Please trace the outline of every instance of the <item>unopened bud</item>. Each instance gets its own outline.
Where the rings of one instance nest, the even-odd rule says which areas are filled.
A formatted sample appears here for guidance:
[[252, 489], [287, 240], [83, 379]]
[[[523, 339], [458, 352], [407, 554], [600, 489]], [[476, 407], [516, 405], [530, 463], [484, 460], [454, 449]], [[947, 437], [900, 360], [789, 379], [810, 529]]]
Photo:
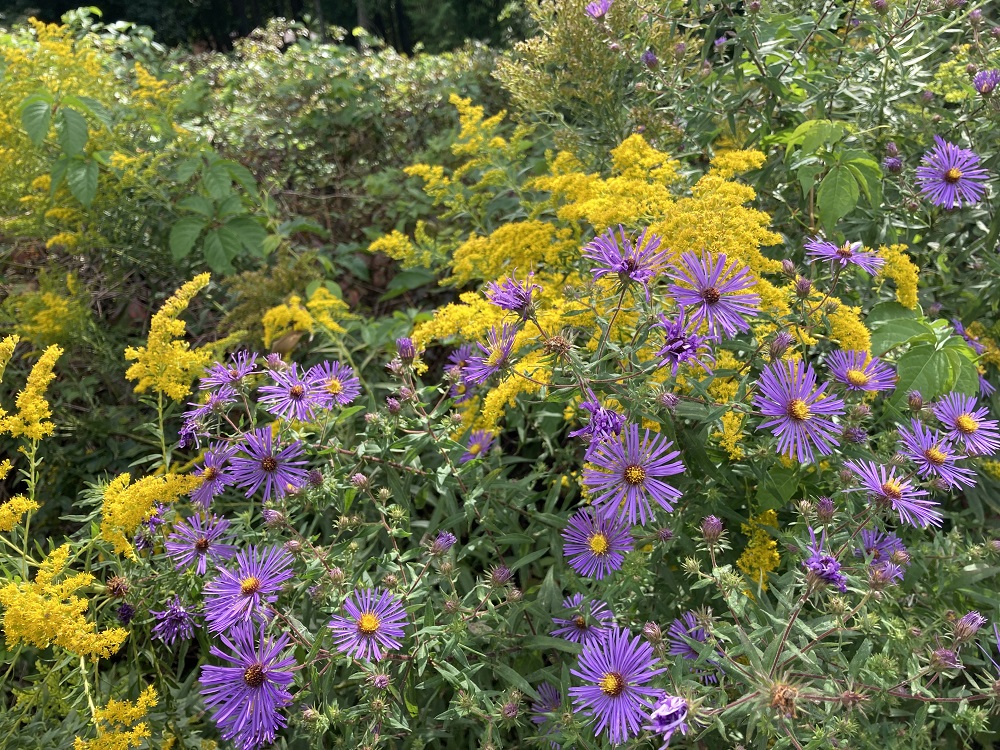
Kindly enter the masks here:
[[662, 639], [662, 632], [659, 626], [654, 622], [647, 622], [643, 628], [643, 633], [647, 640], [654, 645], [659, 643]]
[[833, 518], [835, 514], [835, 506], [834, 502], [830, 497], [822, 496], [816, 502], [815, 508], [818, 519], [824, 523], [829, 523]]
[[780, 331], [771, 342], [769, 348], [769, 355], [772, 360], [778, 359], [784, 355], [793, 341], [793, 337], [788, 331]]
[[908, 393], [907, 400], [908, 405], [911, 411], [918, 412], [923, 408], [924, 402], [922, 396], [919, 391], [913, 390]]
[[719, 540], [723, 531], [723, 525], [721, 520], [717, 517], [713, 515], [709, 515], [702, 520], [701, 525], [701, 532], [704, 540], [707, 544], [712, 545], [716, 544]]
[[799, 276], [795, 282], [795, 292], [797, 296], [803, 299], [807, 298], [811, 294], [812, 285], [811, 281], [804, 277]]
[[955, 623], [953, 629], [953, 635], [956, 643], [962, 643], [971, 640], [978, 632], [982, 626], [986, 623], [986, 619], [977, 611], [970, 611]]
[[294, 554], [299, 554], [302, 550], [302, 543], [298, 540], [292, 539], [285, 542], [284, 546], [286, 550]]
[[782, 260], [782, 270], [784, 274], [790, 278], [794, 279], [796, 276], [796, 266], [794, 262], [790, 259], [787, 258]]
[[333, 584], [338, 585], [342, 583], [345, 579], [344, 571], [338, 567], [334, 567], [328, 571], [327, 575], [329, 579]]

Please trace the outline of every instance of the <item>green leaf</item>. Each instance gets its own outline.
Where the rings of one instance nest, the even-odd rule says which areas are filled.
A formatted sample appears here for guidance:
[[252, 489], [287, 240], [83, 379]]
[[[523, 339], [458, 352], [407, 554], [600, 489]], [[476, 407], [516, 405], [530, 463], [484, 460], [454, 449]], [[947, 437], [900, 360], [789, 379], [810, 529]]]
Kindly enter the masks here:
[[26, 99], [21, 108], [21, 123], [29, 138], [35, 146], [40, 146], [47, 136], [51, 120], [52, 110], [51, 97], [47, 94], [37, 94]]
[[944, 393], [952, 379], [951, 365], [948, 355], [931, 344], [922, 344], [912, 348], [901, 356], [897, 363], [897, 372], [898, 378], [892, 401], [898, 404], [905, 398], [909, 391], [916, 390], [920, 392], [925, 401], [933, 399]]
[[858, 182], [870, 206], [876, 209], [882, 206], [882, 170], [876, 162], [865, 160], [853, 160], [846, 164]]
[[203, 245], [204, 256], [206, 261], [213, 272], [220, 274], [227, 274], [235, 271], [231, 263], [227, 249], [220, 234], [220, 230], [215, 229], [209, 231], [205, 237]]
[[86, 120], [78, 111], [65, 107], [58, 109], [55, 119], [55, 124], [58, 141], [63, 151], [70, 156], [76, 156], [82, 152], [88, 140], [88, 125]]
[[886, 301], [878, 304], [874, 306], [865, 318], [866, 324], [873, 329], [878, 327], [889, 321], [899, 319], [914, 319], [920, 317], [919, 311], [907, 308], [895, 301]]
[[68, 163], [66, 175], [67, 185], [72, 195], [85, 207], [89, 207], [96, 196], [98, 184], [98, 175], [99, 169], [97, 163], [91, 159], [73, 159]]
[[797, 177], [801, 186], [804, 198], [808, 197], [809, 192], [814, 187], [817, 176], [823, 172], [826, 168], [826, 164], [805, 164], [797, 170]]
[[178, 183], [186, 183], [199, 169], [202, 165], [202, 160], [198, 156], [183, 160], [179, 163], [175, 169], [174, 178]]
[[206, 189], [213, 198], [220, 201], [227, 197], [231, 191], [231, 181], [228, 170], [223, 165], [215, 164], [202, 174], [201, 180]]
[[536, 699], [538, 698], [537, 694], [530, 684], [516, 671], [507, 665], [501, 662], [495, 662], [492, 667], [496, 674], [508, 683], [519, 690], [523, 693]]
[[827, 230], [832, 233], [837, 222], [853, 210], [857, 204], [860, 195], [858, 183], [855, 177], [848, 168], [842, 165], [834, 165], [821, 183], [817, 193], [817, 201], [820, 218]]
[[767, 480], [759, 484], [756, 499], [757, 505], [763, 510], [780, 508], [785, 506], [795, 492], [798, 482], [795, 469], [775, 468], [769, 471]]
[[197, 195], [190, 195], [177, 202], [177, 207], [192, 211], [206, 217], [211, 217], [214, 211], [214, 207], [211, 201], [203, 196]]
[[111, 129], [112, 121], [112, 117], [110, 111], [99, 101], [90, 97], [82, 96], [67, 95], [63, 97], [62, 101], [64, 105], [69, 105], [82, 110], [90, 114], [109, 130]]
[[952, 369], [953, 381], [949, 386], [949, 390], [959, 392], [969, 396], [976, 395], [979, 390], [979, 372], [973, 361], [969, 359], [965, 352], [955, 347], [945, 347], [944, 351], [948, 357]]
[[240, 216], [229, 220], [224, 226], [233, 232], [246, 250], [259, 256], [264, 257], [263, 246], [264, 242], [267, 237], [267, 232], [258, 222], [247, 216]]
[[169, 240], [171, 255], [175, 261], [179, 261], [188, 255], [205, 226], [207, 222], [203, 219], [196, 217], [185, 217], [178, 220], [171, 229]]
[[426, 269], [414, 268], [404, 270], [395, 275], [386, 288], [387, 292], [380, 297], [380, 301], [387, 301], [419, 287], [434, 282], [436, 277], [434, 272]]
[[896, 320], [890, 321], [874, 329], [871, 336], [871, 353], [877, 356], [882, 356], [889, 350], [908, 342], [923, 341], [933, 343], [937, 340], [933, 329], [921, 320], [901, 318]]

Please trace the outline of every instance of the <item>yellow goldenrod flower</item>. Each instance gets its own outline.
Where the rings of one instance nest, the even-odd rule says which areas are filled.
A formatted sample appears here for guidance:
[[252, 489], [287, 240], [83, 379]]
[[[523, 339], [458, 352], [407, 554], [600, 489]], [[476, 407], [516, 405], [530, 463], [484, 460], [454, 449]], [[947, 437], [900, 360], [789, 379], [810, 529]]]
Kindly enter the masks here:
[[142, 720], [157, 703], [158, 697], [154, 687], [148, 686], [134, 703], [127, 701], [109, 700], [105, 707], [95, 712], [94, 719], [97, 735], [96, 739], [88, 740], [76, 737], [73, 750], [130, 750], [141, 747], [150, 736], [149, 726]]
[[878, 255], [884, 259], [885, 263], [879, 273], [879, 277], [892, 279], [895, 284], [897, 301], [902, 305], [910, 309], [916, 309], [918, 302], [917, 291], [918, 287], [919, 269], [910, 259], [906, 252], [907, 245], [896, 244], [887, 247], [883, 245], [879, 250]]
[[63, 351], [61, 347], [54, 345], [47, 348], [29, 373], [25, 387], [16, 397], [17, 413], [0, 419], [0, 433], [6, 432], [15, 438], [24, 437], [30, 440], [40, 440], [53, 432], [54, 426], [48, 419], [51, 415], [50, 407], [44, 396], [44, 392], [55, 376], [53, 370], [56, 361]]
[[131, 484], [131, 476], [126, 473], [118, 476], [106, 486], [103, 498], [100, 536], [113, 545], [116, 552], [135, 558], [135, 553], [130, 541], [140, 524], [154, 515], [156, 503], [170, 504], [182, 495], [188, 494], [199, 486], [202, 480], [200, 476], [171, 474], [144, 477]]
[[772, 539], [764, 527], [777, 527], [777, 516], [776, 511], [772, 509], [750, 518], [747, 523], [741, 525], [742, 532], [749, 537], [748, 543], [737, 562], [739, 568], [764, 590], [767, 590], [767, 574], [778, 567], [780, 560], [776, 541]]
[[314, 292], [306, 304], [307, 309], [316, 323], [325, 328], [330, 332], [341, 334], [347, 332], [338, 321], [352, 319], [356, 317], [350, 314], [347, 304], [341, 299], [332, 294], [327, 288], [320, 286]]
[[[38, 509], [40, 506], [35, 502], [22, 495], [18, 495], [0, 505], [0, 533], [7, 533], [20, 523], [24, 514]], [[4, 462], [7, 463], [9, 469], [9, 462]]]
[[270, 348], [283, 337], [301, 335], [312, 330], [315, 322], [309, 311], [303, 305], [300, 297], [293, 295], [289, 299], [287, 303], [273, 307], [266, 311], [262, 318], [262, 322], [264, 330], [264, 346]]

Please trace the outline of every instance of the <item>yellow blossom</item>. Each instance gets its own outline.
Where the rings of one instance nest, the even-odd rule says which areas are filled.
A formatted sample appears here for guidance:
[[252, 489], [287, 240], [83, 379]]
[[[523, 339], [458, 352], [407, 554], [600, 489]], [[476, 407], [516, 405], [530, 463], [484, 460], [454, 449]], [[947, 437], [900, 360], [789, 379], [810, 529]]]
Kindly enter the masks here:
[[[17, 495], [0, 505], [0, 533], [5, 533], [9, 532], [20, 523], [25, 513], [32, 512], [41, 507], [35, 502], [22, 495]], [[9, 462], [7, 462], [9, 470]]]
[[182, 495], [188, 494], [199, 486], [202, 480], [200, 476], [168, 474], [161, 476], [146, 476], [131, 484], [131, 476], [126, 473], [118, 476], [108, 484], [104, 492], [100, 537], [113, 544], [115, 551], [134, 558], [135, 554], [130, 541], [139, 525], [154, 515], [156, 503], [170, 504]]
[[73, 750], [130, 750], [141, 747], [150, 736], [149, 726], [142, 720], [157, 703], [158, 697], [154, 687], [148, 686], [134, 703], [127, 701], [109, 700], [105, 708], [96, 710], [94, 718], [97, 735], [96, 739], [86, 740], [76, 737]]
[[341, 334], [347, 332], [338, 321], [355, 318], [350, 313], [347, 304], [341, 299], [332, 294], [326, 287], [320, 286], [314, 292], [306, 304], [306, 306], [314, 321], [331, 332]]
[[30, 440], [40, 440], [54, 431], [54, 426], [48, 420], [51, 415], [50, 407], [44, 396], [44, 392], [55, 376], [53, 369], [56, 361], [63, 351], [61, 347], [54, 345], [47, 348], [29, 373], [25, 387], [16, 397], [17, 414], [3, 417], [0, 421], [0, 433], [5, 432], [16, 438], [24, 437]]
[[302, 304], [300, 296], [292, 295], [287, 303], [273, 307], [266, 311], [262, 318], [264, 333], [263, 339], [265, 347], [270, 348], [284, 336], [291, 334], [301, 334], [311, 331], [315, 322], [309, 311]]
[[768, 588], [767, 579], [767, 574], [778, 567], [780, 560], [776, 541], [770, 537], [765, 527], [777, 527], [777, 512], [771, 509], [749, 519], [747, 523], [741, 525], [742, 532], [748, 536], [749, 540], [747, 545], [737, 562], [739, 568], [764, 590]]
[[740, 444], [742, 437], [742, 426], [744, 419], [744, 415], [736, 411], [731, 411], [721, 416], [722, 430], [714, 432], [712, 437], [719, 440], [720, 445], [727, 451], [731, 460], [737, 461], [744, 457], [744, 452]]
[[879, 273], [879, 277], [892, 279], [896, 287], [896, 298], [900, 304], [909, 309], [916, 309], [918, 302], [917, 292], [918, 286], [919, 269], [910, 259], [906, 252], [907, 246], [900, 244], [888, 246], [882, 246], [877, 254], [884, 259], [885, 263]]

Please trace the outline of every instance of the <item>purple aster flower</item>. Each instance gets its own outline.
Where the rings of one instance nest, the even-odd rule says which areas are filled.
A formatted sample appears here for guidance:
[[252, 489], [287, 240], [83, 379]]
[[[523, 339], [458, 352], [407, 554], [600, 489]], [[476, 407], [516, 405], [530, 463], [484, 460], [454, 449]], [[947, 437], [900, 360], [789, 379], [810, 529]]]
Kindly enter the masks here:
[[360, 380], [355, 376], [353, 368], [335, 361], [325, 361], [310, 368], [306, 375], [306, 380], [311, 382], [318, 393], [316, 397], [319, 404], [325, 408], [332, 409], [335, 405], [346, 406], [356, 399], [361, 393]]
[[202, 482], [191, 494], [191, 500], [202, 508], [207, 510], [215, 496], [219, 494], [234, 481], [233, 475], [227, 470], [226, 465], [235, 453], [237, 449], [221, 444], [217, 444], [205, 453], [203, 465], [195, 470], [195, 475], [202, 477]]
[[400, 359], [404, 362], [412, 362], [416, 357], [416, 347], [412, 338], [408, 337], [401, 337], [396, 340], [397, 353]]
[[767, 365], [758, 382], [759, 392], [754, 398], [754, 403], [767, 419], [757, 429], [771, 428], [778, 440], [778, 452], [797, 459], [801, 464], [812, 460], [814, 447], [822, 455], [828, 455], [837, 444], [835, 423], [830, 418], [844, 413], [844, 400], [826, 394], [827, 382], [816, 388], [816, 376], [811, 366], [801, 360], [794, 362], [781, 360]]
[[116, 616], [120, 623], [126, 626], [130, 623], [134, 616], [136, 611], [134, 606], [126, 602], [122, 602], [116, 612]]
[[847, 386], [848, 390], [873, 392], [894, 389], [896, 378], [893, 368], [889, 365], [863, 351], [850, 351], [836, 350], [827, 356], [827, 366], [835, 380]]
[[[537, 689], [538, 697], [537, 701], [532, 702], [530, 709], [532, 714], [531, 721], [536, 724], [542, 729], [542, 725], [554, 723], [551, 715], [561, 713], [562, 705], [562, 698], [558, 689], [547, 682], [539, 685]], [[556, 728], [553, 726], [544, 727], [543, 735], [549, 735]], [[560, 746], [557, 742], [550, 742], [550, 746], [555, 750], [559, 750]]]
[[595, 638], [604, 638], [613, 622], [614, 616], [606, 602], [597, 599], [585, 601], [583, 596], [578, 593], [563, 600], [563, 608], [568, 611], [569, 618], [552, 618], [554, 623], [559, 626], [551, 632], [551, 636], [563, 638], [574, 643], [584, 644]]
[[469, 344], [464, 344], [449, 355], [446, 371], [450, 373], [454, 381], [448, 394], [458, 403], [462, 403], [472, 398], [474, 390], [466, 380], [466, 370], [473, 355], [473, 347]]
[[231, 404], [235, 403], [237, 394], [234, 388], [229, 385], [220, 385], [217, 390], [208, 392], [208, 399], [203, 403], [189, 402], [189, 406], [196, 407], [182, 414], [186, 421], [199, 426], [212, 416], [225, 414]]
[[601, 440], [610, 439], [614, 436], [620, 435], [626, 421], [625, 415], [603, 406], [598, 398], [592, 391], [588, 391], [588, 399], [580, 402], [579, 406], [590, 413], [590, 418], [585, 426], [569, 433], [568, 437], [579, 437], [589, 442], [584, 458], [589, 459], [599, 444]]
[[982, 354], [986, 351], [986, 347], [979, 342], [978, 338], [970, 334], [959, 320], [953, 318], [951, 321], [955, 330], [977, 354]]
[[929, 525], [941, 526], [943, 518], [934, 501], [926, 499], [927, 491], [914, 487], [911, 481], [896, 476], [896, 467], [876, 464], [872, 461], [861, 462], [850, 460], [845, 462], [845, 467], [852, 471], [861, 481], [864, 489], [877, 504], [884, 507], [890, 507], [898, 513], [901, 522], [923, 529]]
[[933, 406], [933, 412], [945, 427], [947, 437], [955, 442], [960, 441], [969, 455], [993, 455], [1000, 447], [1000, 433], [997, 420], [987, 420], [988, 408], [977, 408], [976, 398], [972, 396], [965, 396], [959, 393], [949, 393]]
[[344, 602], [345, 617], [335, 615], [329, 624], [338, 650], [359, 659], [379, 660], [387, 651], [401, 648], [400, 640], [404, 635], [405, 611], [399, 598], [387, 591], [379, 589], [364, 589], [355, 591]]
[[492, 446], [494, 439], [494, 434], [488, 430], [474, 430], [470, 435], [467, 445], [467, 450], [459, 459], [460, 463], [466, 463], [474, 459], [481, 457], [489, 451]]
[[508, 364], [517, 331], [516, 327], [504, 323], [499, 334], [495, 326], [491, 328], [487, 335], [487, 344], [477, 343], [482, 355], [472, 356], [465, 370], [467, 381], [477, 385], [481, 384], [502, 370]]
[[643, 525], [654, 517], [649, 498], [668, 512], [673, 510], [673, 502], [681, 496], [681, 492], [664, 481], [666, 477], [682, 473], [685, 465], [678, 459], [679, 451], [671, 450], [673, 443], [661, 435], [646, 430], [644, 437], [640, 440], [638, 424], [626, 425], [620, 437], [601, 440], [591, 460], [597, 468], [584, 470], [584, 484], [594, 496], [594, 505], [602, 516], [615, 517], [634, 525], [637, 521]]
[[893, 532], [884, 532], [877, 530], [863, 529], [860, 533], [862, 548], [853, 550], [856, 557], [862, 556], [871, 557], [871, 565], [880, 565], [893, 560], [900, 560], [909, 556], [898, 553], [906, 553], [906, 549], [901, 540]]
[[659, 236], [643, 230], [637, 238], [630, 238], [625, 233], [624, 227], [619, 226], [617, 238], [613, 228], [593, 240], [583, 249], [583, 256], [599, 264], [591, 270], [595, 281], [606, 275], [616, 274], [623, 291], [632, 282], [642, 285], [647, 303], [651, 301], [649, 283], [661, 269], [668, 255], [668, 251], [657, 252], [661, 241]]
[[898, 174], [902, 172], [904, 164], [902, 159], [897, 156], [887, 156], [883, 159], [882, 166], [885, 171], [890, 174]]
[[686, 735], [688, 728], [686, 721], [689, 709], [687, 701], [682, 697], [663, 694], [654, 706], [649, 718], [649, 724], [644, 727], [662, 736], [663, 744], [659, 750], [666, 750], [674, 732], [679, 730], [682, 735]]
[[245, 350], [230, 355], [228, 366], [216, 361], [200, 380], [200, 389], [205, 389], [226, 386], [239, 386], [244, 378], [256, 372], [255, 367], [258, 354]]
[[596, 20], [602, 19], [608, 12], [614, 0], [597, 0], [586, 5], [585, 12], [590, 16]]
[[917, 181], [921, 191], [935, 205], [949, 209], [960, 207], [965, 203], [977, 203], [985, 194], [985, 185], [988, 175], [987, 171], [979, 166], [979, 157], [971, 151], [945, 141], [940, 136], [935, 136], [935, 147], [925, 154], [921, 166], [917, 168]]
[[[697, 619], [697, 614], [693, 611], [688, 611], [672, 622], [667, 631], [668, 653], [675, 656], [679, 656], [687, 660], [696, 661], [699, 657], [699, 653], [689, 641], [694, 641], [698, 643], [705, 643], [708, 639], [709, 634], [707, 629], [700, 625]], [[700, 669], [692, 669], [693, 673], [703, 682], [707, 684], [715, 684], [718, 680], [714, 672]], [[714, 661], [708, 663], [714, 665]]]
[[687, 325], [683, 308], [681, 308], [675, 321], [670, 321], [664, 314], [659, 314], [659, 322], [653, 326], [663, 329], [664, 343], [656, 356], [660, 357], [659, 367], [670, 366], [672, 375], [676, 375], [679, 366], [689, 362], [700, 366], [707, 374], [710, 370], [701, 359], [701, 356], [715, 363], [710, 345], [715, 339], [711, 336], [700, 336], [691, 326]]
[[871, 565], [868, 570], [868, 578], [869, 584], [873, 589], [880, 590], [888, 586], [893, 585], [904, 579], [904, 570], [898, 565], [891, 562], [885, 562]]
[[270, 373], [276, 385], [266, 385], [259, 388], [259, 401], [270, 414], [290, 420], [308, 421], [313, 418], [315, 409], [326, 400], [321, 393], [322, 386], [318, 381], [307, 376], [301, 378], [297, 364], [293, 363], [287, 371]]
[[842, 270], [851, 265], [858, 266], [868, 273], [874, 275], [886, 263], [884, 259], [876, 255], [874, 251], [867, 250], [862, 242], [846, 243], [839, 247], [832, 242], [824, 241], [817, 236], [805, 244], [808, 256], [822, 260], [829, 261]]
[[175, 596], [162, 611], [150, 610], [157, 622], [152, 631], [152, 636], [170, 646], [177, 640], [190, 640], [194, 635], [194, 613], [183, 606], [179, 597]]
[[971, 640], [978, 632], [987, 621], [978, 611], [970, 611], [954, 623], [953, 632], [956, 644]]
[[973, 86], [978, 93], [984, 97], [992, 94], [1000, 83], [1000, 70], [994, 69], [989, 69], [977, 72], [973, 79]]
[[951, 669], [962, 669], [963, 666], [956, 651], [946, 648], [939, 648], [932, 651], [929, 660], [929, 664], [930, 668], [936, 671], [945, 671]]
[[303, 459], [299, 459], [303, 452], [302, 444], [296, 441], [283, 448], [273, 440], [271, 429], [267, 427], [262, 427], [246, 434], [246, 442], [242, 449], [247, 456], [239, 456], [232, 459], [233, 481], [239, 487], [246, 488], [246, 497], [250, 497], [263, 485], [263, 502], [271, 501], [272, 493], [278, 498], [284, 497], [289, 486], [299, 486], [306, 481], [307, 473], [301, 467], [307, 462]]
[[594, 578], [598, 580], [621, 568], [625, 553], [633, 550], [633, 541], [631, 535], [631, 527], [622, 520], [611, 517], [602, 516], [594, 509], [586, 508], [577, 512], [571, 517], [562, 533], [564, 541], [564, 556], [568, 558], [572, 568], [581, 575]]
[[217, 562], [231, 559], [236, 552], [236, 548], [230, 543], [234, 540], [232, 535], [226, 533], [231, 523], [227, 520], [212, 515], [203, 520], [201, 516], [191, 516], [186, 519], [187, 523], [178, 524], [174, 532], [168, 539], [165, 544], [168, 555], [174, 559], [176, 568], [180, 569], [195, 564], [196, 573], [203, 576], [206, 572], [208, 557]]
[[672, 278], [680, 284], [671, 285], [669, 291], [679, 305], [695, 307], [690, 323], [696, 327], [703, 319], [713, 335], [731, 337], [751, 327], [745, 317], [756, 317], [760, 300], [759, 295], [745, 291], [753, 287], [754, 281], [745, 266], [735, 261], [726, 266], [727, 256], [721, 253], [713, 263], [709, 254], [705, 251], [700, 258], [689, 251], [682, 256], [683, 265], [676, 267], [676, 273], [671, 273]]
[[252, 545], [247, 550], [235, 553], [236, 565], [231, 569], [219, 566], [217, 577], [205, 585], [205, 614], [213, 633], [225, 632], [240, 624], [266, 621], [267, 606], [276, 600], [283, 583], [293, 577], [292, 556], [281, 547], [258, 548]]
[[996, 387], [989, 383], [981, 373], [979, 376], [979, 391], [980, 395], [987, 397], [996, 392]]
[[440, 531], [431, 546], [430, 551], [432, 555], [437, 556], [443, 555], [446, 552], [457, 542], [457, 537], [449, 531]]
[[721, 48], [728, 42], [727, 37], [724, 33], [724, 35], [718, 38], [714, 42], [714, 46], [716, 50]]
[[[989, 650], [987, 649], [980, 643], [979, 648], [997, 671], [998, 675], [998, 680], [1000, 680], [1000, 663], [994, 660]], [[996, 622], [993, 629], [994, 631], [994, 641], [1000, 649], [1000, 626]]]
[[867, 432], [863, 427], [857, 426], [846, 426], [841, 433], [841, 438], [844, 442], [852, 444], [867, 444], [869, 437]]
[[254, 750], [274, 742], [276, 731], [286, 726], [288, 722], [279, 710], [293, 700], [287, 689], [294, 679], [290, 668], [295, 664], [295, 659], [280, 652], [289, 644], [289, 635], [283, 634], [276, 639], [267, 638], [262, 624], [259, 629], [251, 626], [238, 627], [229, 637], [220, 634], [220, 639], [229, 653], [213, 645], [210, 653], [228, 663], [228, 666], [204, 665], [200, 676], [201, 692], [206, 705], [224, 740], [232, 740], [242, 750]]
[[652, 49], [648, 48], [640, 55], [640, 60], [647, 68], [652, 69], [658, 68], [659, 61], [655, 53]]
[[632, 638], [628, 629], [618, 628], [610, 631], [604, 639], [593, 639], [584, 644], [578, 667], [569, 671], [587, 684], [569, 689], [575, 709], [596, 718], [595, 737], [607, 729], [612, 744], [619, 744], [639, 733], [643, 721], [652, 707], [651, 701], [662, 693], [659, 689], [646, 686], [654, 677], [666, 670], [653, 668], [658, 661], [653, 655], [653, 647], [638, 637]]
[[541, 286], [531, 283], [534, 273], [529, 273], [526, 280], [523, 284], [512, 277], [507, 277], [502, 283], [490, 282], [487, 286], [486, 296], [490, 302], [504, 310], [517, 313], [522, 319], [529, 319], [534, 313], [534, 305], [532, 297], [534, 291], [541, 291]]
[[823, 583], [837, 587], [842, 594], [847, 592], [847, 578], [841, 571], [840, 563], [832, 556], [828, 554], [823, 550], [826, 540], [826, 533], [824, 529], [820, 539], [817, 543], [814, 531], [810, 526], [809, 530], [811, 543], [806, 549], [811, 555], [801, 563], [807, 572], [807, 576]]
[[972, 470], [956, 465], [957, 456], [950, 445], [937, 430], [930, 429], [914, 418], [911, 422], [911, 431], [900, 426], [899, 433], [903, 454], [916, 464], [918, 475], [923, 478], [939, 477], [950, 487], [975, 486], [975, 474]]
[[495, 588], [501, 588], [509, 582], [513, 576], [513, 572], [503, 563], [492, 566], [489, 571], [488, 576], [489, 585]]

